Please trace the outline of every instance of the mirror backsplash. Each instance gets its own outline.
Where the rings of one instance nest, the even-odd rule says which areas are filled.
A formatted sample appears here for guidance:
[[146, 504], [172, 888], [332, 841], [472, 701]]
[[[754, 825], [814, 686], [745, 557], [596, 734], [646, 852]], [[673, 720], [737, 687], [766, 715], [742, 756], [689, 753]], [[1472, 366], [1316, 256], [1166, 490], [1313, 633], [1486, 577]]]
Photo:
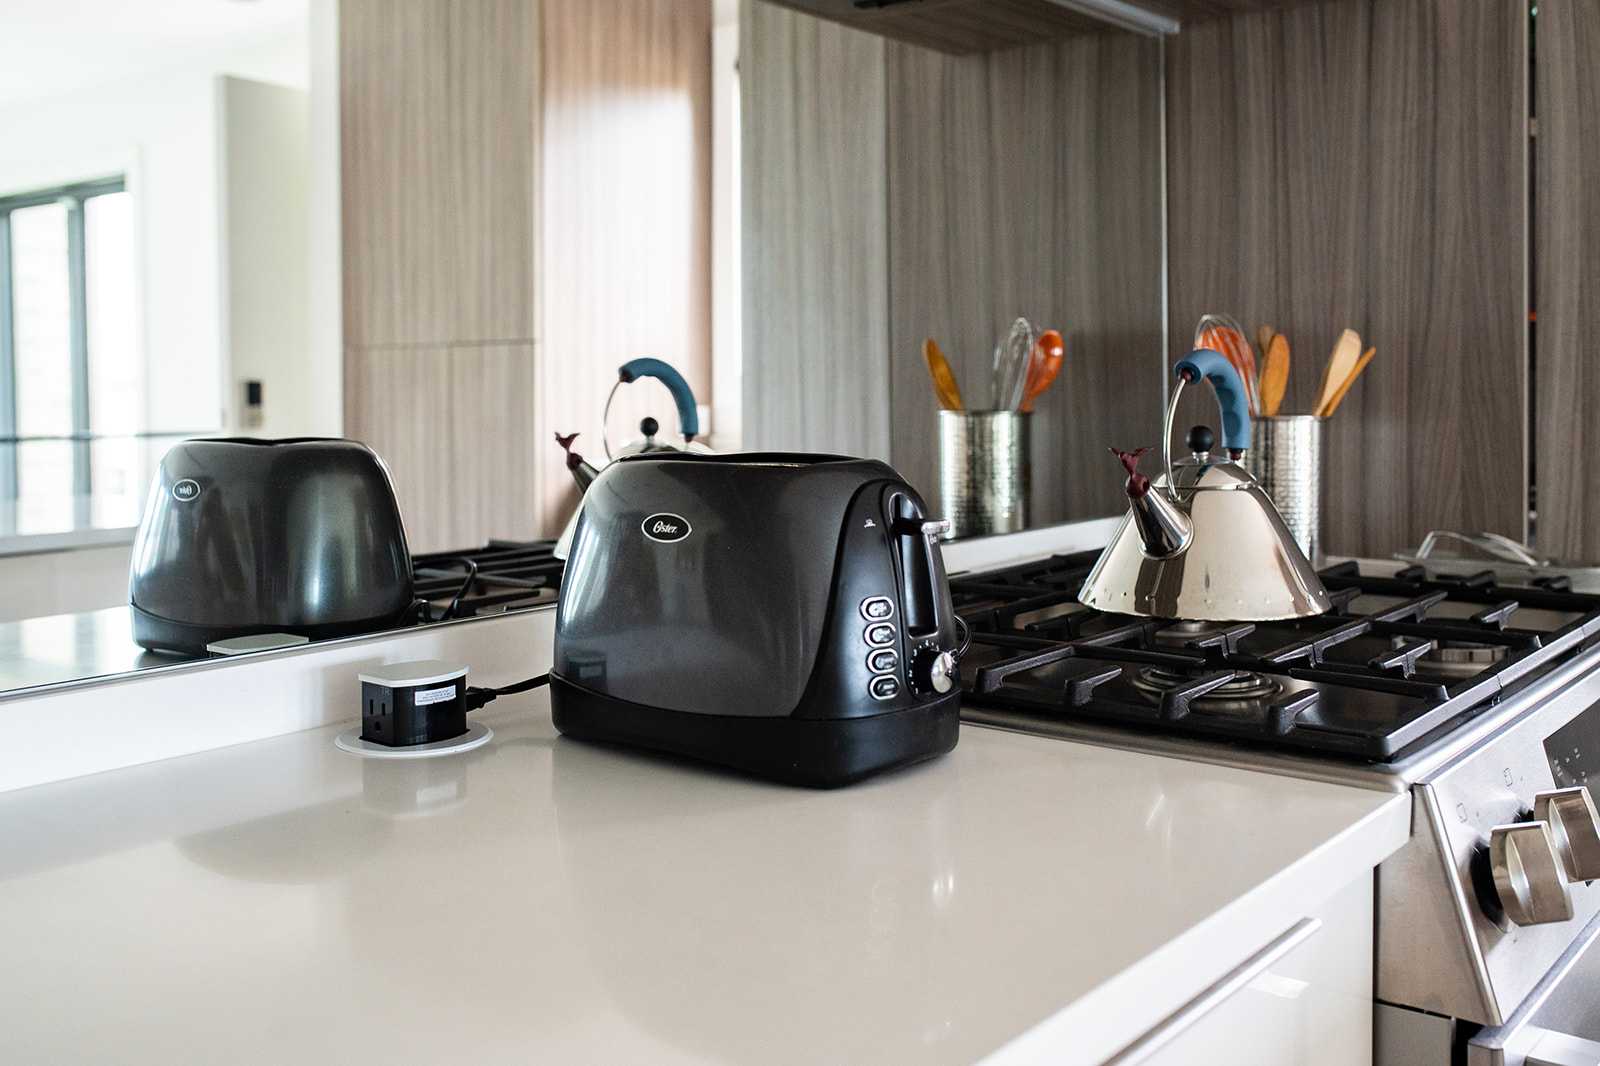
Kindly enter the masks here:
[[[31, 572], [27, 593], [0, 609], [0, 692], [176, 664], [132, 641], [120, 568], [163, 454], [185, 437], [352, 436], [380, 454], [394, 483], [424, 603], [407, 625], [551, 602], [561, 569], [550, 542], [570, 525], [580, 494], [570, 470], [644, 447], [694, 447], [843, 453], [887, 459], [964, 538], [1106, 516], [1122, 510], [1118, 475], [1103, 449], [1154, 442], [1163, 395], [1160, 45], [1150, 38], [1101, 31], [962, 57], [872, 35], [761, 1], [692, 5], [665, 21], [637, 6], [544, 0], [537, 20], [517, 5], [414, 4], [401, 18], [382, 0], [344, 0], [335, 18], [302, 0], [235, 5], [184, 52], [163, 52], [156, 18], [139, 62], [106, 65], [96, 42], [126, 31], [107, 0], [107, 26], [66, 30], [43, 19], [15, 26], [44, 52], [84, 56], [83, 64], [0, 80], [0, 224], [6, 237], [4, 381], [0, 381], [0, 574]], [[659, 358], [670, 374], [617, 370]]]

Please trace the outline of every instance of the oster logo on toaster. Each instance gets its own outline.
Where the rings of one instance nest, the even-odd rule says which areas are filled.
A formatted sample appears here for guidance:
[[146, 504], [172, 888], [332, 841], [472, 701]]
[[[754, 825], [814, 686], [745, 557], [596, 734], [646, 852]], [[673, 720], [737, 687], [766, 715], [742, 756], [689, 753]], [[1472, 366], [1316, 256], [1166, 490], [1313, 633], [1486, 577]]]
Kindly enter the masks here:
[[684, 539], [691, 533], [692, 529], [688, 521], [681, 516], [661, 511], [646, 517], [641, 524], [642, 531], [649, 539], [662, 543], [674, 543]]

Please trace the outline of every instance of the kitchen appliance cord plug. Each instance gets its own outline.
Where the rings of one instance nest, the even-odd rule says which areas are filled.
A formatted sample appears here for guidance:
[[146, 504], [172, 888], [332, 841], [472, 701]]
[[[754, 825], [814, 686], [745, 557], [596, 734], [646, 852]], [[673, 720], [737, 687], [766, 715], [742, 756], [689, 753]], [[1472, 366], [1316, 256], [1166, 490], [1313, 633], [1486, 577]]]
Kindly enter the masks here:
[[501, 696], [518, 694], [548, 685], [550, 676], [548, 672], [507, 686], [496, 688], [469, 686], [465, 692], [465, 708], [468, 713], [478, 709]]

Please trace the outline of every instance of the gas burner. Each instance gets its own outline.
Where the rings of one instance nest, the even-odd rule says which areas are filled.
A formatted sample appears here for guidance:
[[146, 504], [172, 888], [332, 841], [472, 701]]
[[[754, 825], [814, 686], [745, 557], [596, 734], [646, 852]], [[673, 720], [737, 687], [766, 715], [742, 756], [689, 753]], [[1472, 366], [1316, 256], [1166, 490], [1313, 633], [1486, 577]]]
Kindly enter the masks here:
[[[1455, 640], [1434, 641], [1434, 648], [1415, 659], [1415, 672], [1419, 675], [1442, 678], [1462, 678], [1474, 676], [1506, 659], [1509, 649], [1504, 645]], [[1401, 638], [1396, 638], [1397, 643], [1403, 642]]]
[[[1192, 702], [1196, 709], [1211, 710], [1259, 711], [1262, 701], [1277, 697], [1283, 690], [1281, 683], [1267, 676], [1248, 671], [1237, 671], [1233, 679], [1195, 697]], [[1195, 683], [1196, 679], [1192, 674], [1159, 666], [1148, 666], [1138, 670], [1132, 679], [1133, 686], [1158, 700], [1172, 691]]]
[[1226, 627], [1219, 623], [1186, 620], [1173, 622], [1156, 631], [1152, 638], [1156, 643], [1168, 645], [1183, 645], [1208, 635], [1222, 631]]
[[1151, 639], [1154, 644], [1165, 647], [1197, 647], [1216, 645], [1232, 649], [1241, 637], [1251, 632], [1255, 626], [1249, 623], [1180, 620], [1166, 624], [1152, 634]]

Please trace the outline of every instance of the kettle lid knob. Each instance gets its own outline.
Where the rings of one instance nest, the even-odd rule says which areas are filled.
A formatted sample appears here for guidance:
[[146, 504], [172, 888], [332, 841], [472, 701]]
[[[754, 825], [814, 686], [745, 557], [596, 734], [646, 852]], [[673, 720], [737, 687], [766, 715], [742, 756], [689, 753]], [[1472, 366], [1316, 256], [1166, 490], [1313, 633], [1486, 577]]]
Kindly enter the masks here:
[[1186, 443], [1191, 452], [1198, 457], [1209, 455], [1215, 443], [1215, 435], [1212, 429], [1204, 424], [1192, 426], [1187, 435]]

